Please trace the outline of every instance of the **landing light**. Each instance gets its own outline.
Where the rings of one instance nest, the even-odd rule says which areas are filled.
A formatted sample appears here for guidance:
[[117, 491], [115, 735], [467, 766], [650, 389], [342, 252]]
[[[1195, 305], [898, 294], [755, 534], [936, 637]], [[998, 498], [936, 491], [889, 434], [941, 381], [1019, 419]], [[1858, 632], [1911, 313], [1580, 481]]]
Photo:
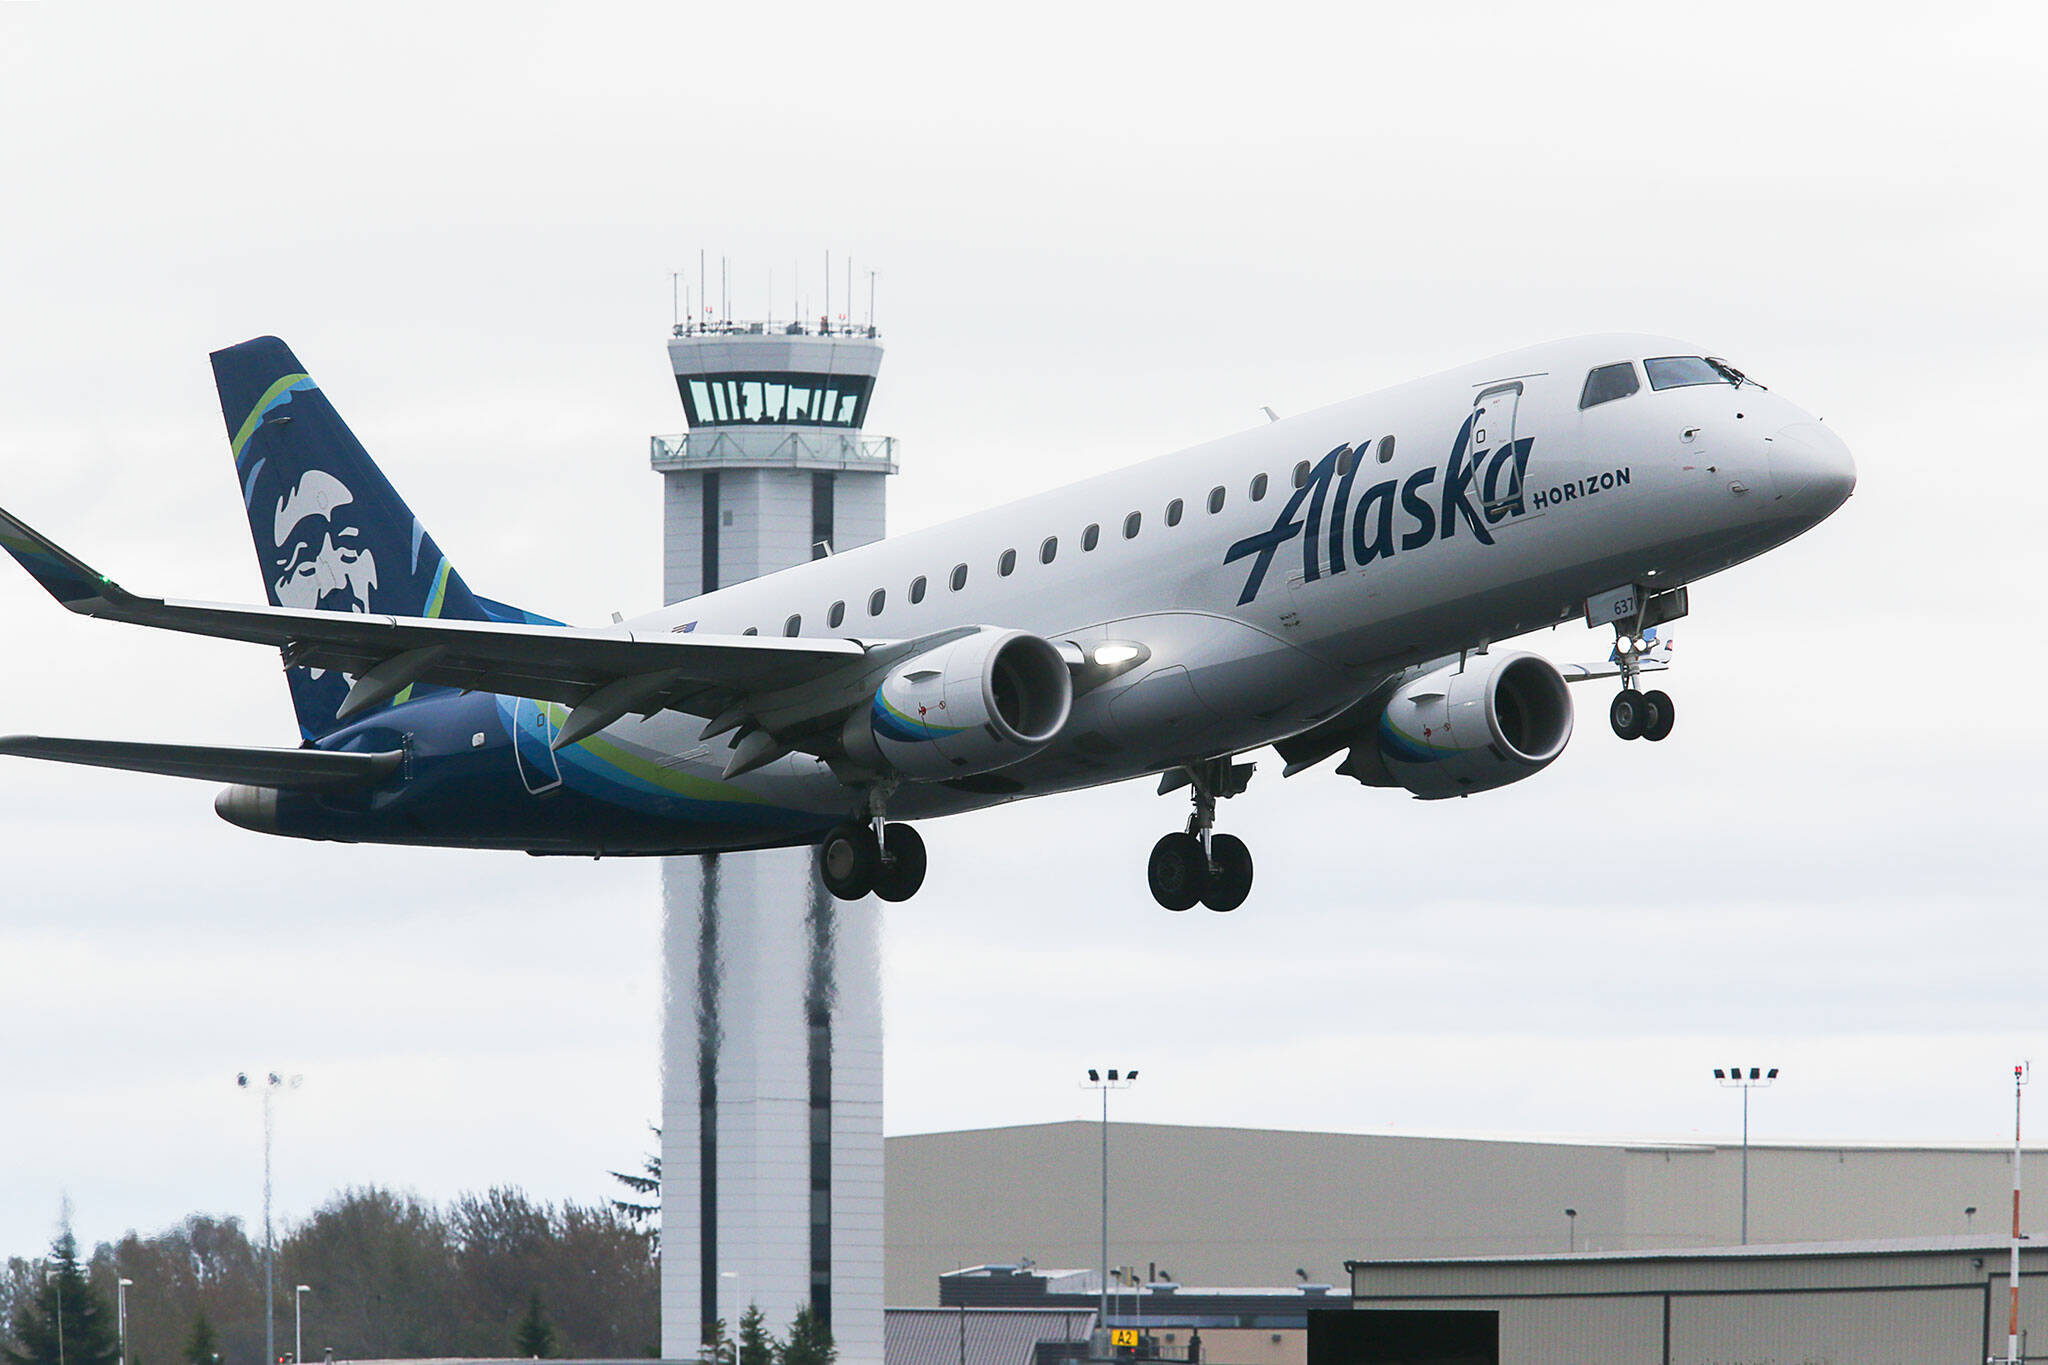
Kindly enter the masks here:
[[1131, 662], [1139, 657], [1141, 652], [1138, 646], [1126, 643], [1113, 643], [1097, 646], [1092, 655], [1094, 663], [1103, 667], [1113, 667]]

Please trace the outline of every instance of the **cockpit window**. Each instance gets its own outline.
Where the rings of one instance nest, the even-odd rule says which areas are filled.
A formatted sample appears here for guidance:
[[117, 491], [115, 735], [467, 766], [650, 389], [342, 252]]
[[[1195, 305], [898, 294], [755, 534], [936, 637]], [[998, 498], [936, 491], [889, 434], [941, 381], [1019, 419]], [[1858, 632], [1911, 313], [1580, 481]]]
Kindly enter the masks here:
[[1580, 408], [1584, 409], [1635, 394], [1640, 386], [1633, 364], [1628, 361], [1594, 368], [1589, 372], [1582, 393]]
[[1678, 387], [1717, 384], [1739, 385], [1743, 377], [1728, 367], [1701, 357], [1664, 357], [1645, 360], [1644, 365], [1653, 391]]

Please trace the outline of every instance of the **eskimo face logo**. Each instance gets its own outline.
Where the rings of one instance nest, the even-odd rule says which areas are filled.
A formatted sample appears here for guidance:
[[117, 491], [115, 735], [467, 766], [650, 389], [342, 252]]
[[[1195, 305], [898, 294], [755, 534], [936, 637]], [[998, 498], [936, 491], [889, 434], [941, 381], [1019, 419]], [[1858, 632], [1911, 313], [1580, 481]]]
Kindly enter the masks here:
[[378, 582], [377, 558], [366, 542], [354, 494], [335, 475], [317, 469], [308, 471], [279, 497], [273, 514], [271, 584], [279, 606], [367, 613]]
[[[1354, 482], [1373, 441], [1338, 447], [1324, 456], [1295, 490], [1271, 528], [1231, 545], [1223, 563], [1254, 559], [1237, 605], [1253, 602], [1279, 550], [1299, 535], [1302, 542], [1302, 577], [1307, 581], [1340, 573], [1457, 536], [1461, 523], [1481, 545], [1494, 545], [1492, 529], [1527, 512], [1523, 488], [1533, 436], [1506, 442], [1491, 451], [1471, 452], [1476, 413], [1466, 419], [1442, 468], [1430, 466], [1372, 485], [1353, 503]], [[1396, 531], [1397, 508], [1406, 524]], [[1441, 475], [1440, 491], [1430, 491]]]

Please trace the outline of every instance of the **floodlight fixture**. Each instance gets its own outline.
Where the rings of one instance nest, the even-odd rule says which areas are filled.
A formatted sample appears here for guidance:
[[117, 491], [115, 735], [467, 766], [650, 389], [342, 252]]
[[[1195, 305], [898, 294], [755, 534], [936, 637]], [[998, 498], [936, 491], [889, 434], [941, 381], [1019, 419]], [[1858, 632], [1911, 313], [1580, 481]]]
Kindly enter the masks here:
[[1099, 1286], [1098, 1327], [1106, 1327], [1108, 1322], [1110, 1270], [1108, 1251], [1109, 1205], [1108, 1098], [1110, 1090], [1128, 1088], [1137, 1077], [1136, 1069], [1120, 1074], [1119, 1069], [1107, 1069], [1107, 1079], [1096, 1068], [1088, 1068], [1088, 1079], [1081, 1087], [1098, 1089], [1102, 1096], [1101, 1123], [1101, 1278]]
[[1779, 1076], [1779, 1068], [1771, 1067], [1767, 1069], [1755, 1066], [1745, 1069], [1739, 1066], [1725, 1069], [1714, 1068], [1714, 1077], [1723, 1088], [1739, 1088], [1743, 1093], [1741, 1167], [1741, 1211], [1740, 1234], [1742, 1244], [1747, 1246], [1748, 1234], [1749, 1180], [1749, 1092], [1753, 1089], [1770, 1087]]

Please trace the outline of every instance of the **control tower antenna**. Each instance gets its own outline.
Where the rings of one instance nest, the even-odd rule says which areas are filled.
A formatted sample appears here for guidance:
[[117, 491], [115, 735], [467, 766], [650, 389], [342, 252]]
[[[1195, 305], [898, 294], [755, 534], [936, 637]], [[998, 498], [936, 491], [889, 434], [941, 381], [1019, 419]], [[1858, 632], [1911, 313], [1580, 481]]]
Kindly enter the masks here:
[[[698, 297], [706, 300], [704, 307], [708, 309], [708, 289], [706, 288], [705, 253], [704, 249], [700, 247], [700, 279]], [[693, 331], [695, 323], [701, 320], [693, 316]]]
[[823, 285], [824, 293], [824, 305], [821, 315], [821, 329], [829, 331], [831, 308], [829, 287], [830, 283], [830, 253], [828, 248], [824, 253]]
[[874, 327], [875, 309], [875, 280], [878, 272], [870, 268], [867, 272], [870, 285], [870, 292], [869, 305], [867, 313], [867, 326], [871, 333]]

